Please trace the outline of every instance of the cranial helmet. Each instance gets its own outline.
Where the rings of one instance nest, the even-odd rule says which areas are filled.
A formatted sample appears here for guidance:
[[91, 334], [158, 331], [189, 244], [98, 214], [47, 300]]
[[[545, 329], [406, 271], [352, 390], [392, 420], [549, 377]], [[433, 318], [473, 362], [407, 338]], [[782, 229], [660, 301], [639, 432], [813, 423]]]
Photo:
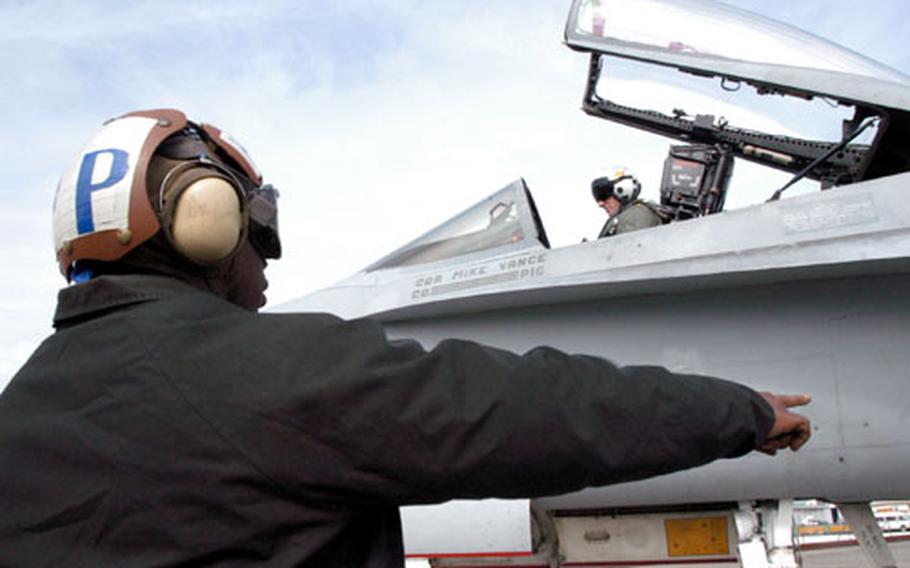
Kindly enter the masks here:
[[607, 175], [594, 179], [591, 184], [592, 194], [595, 200], [599, 202], [604, 201], [614, 195], [622, 204], [629, 204], [637, 199], [641, 191], [641, 184], [631, 171], [627, 168], [623, 166], [617, 166], [610, 169]]
[[271, 185], [262, 185], [261, 175], [244, 149], [229, 136], [211, 125], [191, 122], [178, 110], [158, 109], [130, 113], [107, 122], [82, 150], [60, 179], [54, 205], [54, 241], [60, 270], [69, 281], [75, 264], [80, 260], [115, 261], [162, 231], [177, 253], [196, 264], [213, 267], [231, 258], [247, 237], [263, 258], [280, 258], [281, 250], [277, 227], [277, 192]]

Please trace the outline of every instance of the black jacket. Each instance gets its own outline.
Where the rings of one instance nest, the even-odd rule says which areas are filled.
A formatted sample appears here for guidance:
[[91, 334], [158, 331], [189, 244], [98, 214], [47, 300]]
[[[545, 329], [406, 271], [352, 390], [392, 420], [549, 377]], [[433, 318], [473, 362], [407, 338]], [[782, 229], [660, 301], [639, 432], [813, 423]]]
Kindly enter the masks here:
[[380, 325], [368, 320], [345, 321], [326, 315], [249, 313], [210, 294], [162, 276], [103, 277], [61, 291], [54, 334], [43, 343], [0, 396], [0, 567], [277, 566], [382, 567], [403, 565], [398, 506], [459, 498], [539, 496], [650, 476], [746, 453], [764, 439], [774, 420], [770, 407], [750, 389], [718, 379], [676, 375], [655, 367], [616, 367], [601, 359], [539, 348], [522, 356], [464, 341], [445, 341], [429, 353], [413, 342], [387, 342]]

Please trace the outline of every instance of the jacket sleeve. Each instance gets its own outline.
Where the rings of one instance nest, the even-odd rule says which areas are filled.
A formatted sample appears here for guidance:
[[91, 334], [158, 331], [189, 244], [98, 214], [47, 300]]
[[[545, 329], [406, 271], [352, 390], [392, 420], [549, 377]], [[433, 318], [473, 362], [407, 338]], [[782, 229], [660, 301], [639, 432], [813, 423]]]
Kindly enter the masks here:
[[447, 340], [428, 352], [414, 341], [388, 342], [379, 324], [366, 320], [347, 322], [332, 317], [292, 315], [258, 316], [258, 329], [247, 329], [270, 348], [229, 362], [236, 377], [212, 386], [198, 406], [212, 424], [273, 481], [295, 496], [343, 504], [369, 502], [403, 504], [437, 502], [453, 498], [528, 497], [562, 493], [588, 487], [648, 477], [744, 454], [763, 441], [772, 424], [773, 412], [760, 396], [744, 386], [718, 379], [673, 374], [659, 367], [619, 367], [595, 357], [566, 354], [550, 348], [537, 348], [521, 356], [467, 341]]

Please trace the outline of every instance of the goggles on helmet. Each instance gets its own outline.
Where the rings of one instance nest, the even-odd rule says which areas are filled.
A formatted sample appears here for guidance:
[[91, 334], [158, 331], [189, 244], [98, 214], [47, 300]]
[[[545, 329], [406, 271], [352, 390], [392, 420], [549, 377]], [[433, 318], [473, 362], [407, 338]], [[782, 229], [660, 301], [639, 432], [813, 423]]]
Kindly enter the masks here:
[[253, 189], [247, 193], [250, 217], [249, 237], [252, 244], [265, 259], [278, 259], [281, 255], [281, 246], [278, 228], [278, 215], [277, 200], [279, 196], [278, 190], [268, 183]]
[[249, 240], [264, 259], [279, 259], [282, 253], [278, 227], [278, 213], [277, 200], [280, 192], [270, 184], [262, 184], [262, 176], [245, 149], [234, 139], [211, 125], [203, 123], [200, 126], [206, 137], [210, 141], [237, 163], [242, 172], [233, 172], [239, 179], [249, 207]]

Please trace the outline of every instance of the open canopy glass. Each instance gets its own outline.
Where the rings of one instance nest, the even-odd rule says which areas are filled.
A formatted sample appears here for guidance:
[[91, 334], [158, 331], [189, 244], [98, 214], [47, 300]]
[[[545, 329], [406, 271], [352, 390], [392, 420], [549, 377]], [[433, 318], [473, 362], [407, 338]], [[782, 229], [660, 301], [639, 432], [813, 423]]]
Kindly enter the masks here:
[[[910, 86], [910, 78], [875, 61], [836, 44], [787, 24], [712, 0], [575, 0], [566, 26], [566, 41], [572, 48], [632, 58], [704, 73], [740, 79], [763, 85], [776, 85], [810, 93], [868, 102], [875, 96], [884, 95], [887, 106], [910, 107], [910, 99], [906, 91]], [[866, 79], [863, 85], [842, 85], [846, 76]], [[887, 94], [876, 91], [886, 84], [891, 84]]]

